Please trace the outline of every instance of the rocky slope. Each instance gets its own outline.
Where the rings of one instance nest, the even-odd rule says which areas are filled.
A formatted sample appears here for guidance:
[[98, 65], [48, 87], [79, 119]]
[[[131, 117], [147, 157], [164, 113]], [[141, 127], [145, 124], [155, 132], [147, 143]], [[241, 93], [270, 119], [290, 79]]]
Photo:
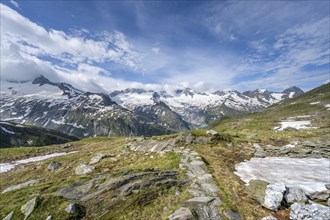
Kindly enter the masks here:
[[47, 145], [63, 143], [77, 140], [77, 138], [65, 134], [58, 131], [46, 129], [41, 127], [29, 126], [11, 123], [5, 122], [0, 121], [0, 148], [6, 147], [21, 146], [43, 146]]

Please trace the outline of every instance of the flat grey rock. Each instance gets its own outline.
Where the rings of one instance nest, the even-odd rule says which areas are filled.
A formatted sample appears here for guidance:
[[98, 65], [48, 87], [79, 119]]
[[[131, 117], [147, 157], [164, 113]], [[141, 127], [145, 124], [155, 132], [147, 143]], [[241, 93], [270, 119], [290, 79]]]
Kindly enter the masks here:
[[40, 197], [35, 197], [31, 199], [25, 204], [21, 207], [21, 210], [22, 214], [26, 217], [23, 219], [27, 219], [29, 216], [35, 209], [38, 205], [40, 199], [38, 198]]
[[170, 215], [168, 216], [168, 220], [191, 220], [195, 219], [195, 218], [190, 210], [190, 209], [183, 207], [180, 208]]
[[37, 179], [35, 180], [30, 180], [26, 182], [11, 186], [2, 191], [2, 194], [4, 194], [8, 192], [17, 190], [23, 188], [28, 187], [35, 184], [40, 182], [41, 181]]
[[216, 199], [214, 198], [216, 197], [206, 197], [202, 196], [204, 197], [195, 197], [188, 200], [182, 203], [185, 206], [203, 205], [209, 205], [207, 204], [211, 202]]

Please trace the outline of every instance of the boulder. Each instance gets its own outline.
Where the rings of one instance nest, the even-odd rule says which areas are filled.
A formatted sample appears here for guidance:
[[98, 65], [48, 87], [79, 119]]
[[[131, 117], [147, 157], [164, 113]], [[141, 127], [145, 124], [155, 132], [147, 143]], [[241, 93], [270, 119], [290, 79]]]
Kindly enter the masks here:
[[14, 212], [15, 211], [11, 211], [3, 220], [11, 220], [13, 218]]
[[308, 202], [308, 199], [303, 190], [302, 190], [298, 188], [287, 187], [285, 194], [284, 193], [284, 198], [287, 204], [292, 204], [296, 202], [300, 203], [304, 203]]
[[330, 219], [330, 208], [316, 203], [306, 205], [302, 205], [298, 203], [295, 203], [291, 205], [290, 210], [290, 220], [297, 220], [310, 219], [321, 220]]
[[261, 204], [263, 204], [265, 196], [265, 192], [268, 184], [266, 181], [260, 180], [250, 180], [248, 186], [246, 186], [245, 190], [249, 197], [253, 198]]
[[51, 215], [47, 216], [46, 220], [52, 220], [53, 219]]
[[93, 172], [93, 171], [95, 168], [96, 167], [85, 165], [87, 164], [80, 164], [75, 170], [75, 174], [78, 175], [82, 175], [87, 174]]
[[190, 210], [190, 209], [183, 207], [180, 208], [170, 215], [168, 216], [168, 220], [191, 220], [195, 219], [195, 218]]
[[48, 170], [53, 171], [54, 171], [60, 168], [61, 167], [61, 163], [55, 161], [51, 161], [53, 162], [50, 162], [47, 168]]
[[114, 155], [107, 153], [102, 153], [97, 155], [93, 157], [92, 157], [89, 163], [90, 164], [95, 164], [101, 161], [102, 159], [110, 157], [114, 157]]
[[85, 214], [85, 208], [82, 206], [76, 203], [71, 203], [66, 206], [65, 211], [66, 212], [70, 214], [72, 214], [78, 218], [78, 219], [82, 218]]
[[35, 184], [40, 182], [40, 180], [29, 180], [29, 181], [15, 185], [9, 187], [2, 191], [2, 194], [12, 191], [20, 189], [26, 187], [28, 187]]
[[265, 196], [263, 204], [265, 207], [273, 211], [277, 211], [281, 205], [283, 199], [283, 195], [286, 190], [286, 187], [284, 182], [275, 182], [277, 183], [267, 185]]
[[31, 199], [28, 202], [22, 206], [21, 209], [22, 214], [26, 215], [25, 216], [24, 220], [25, 219], [27, 219], [29, 215], [33, 212], [38, 205], [39, 203], [39, 199], [40, 201], [39, 197], [35, 197]]
[[77, 213], [79, 208], [78, 209], [78, 205], [75, 203], [71, 203], [67, 205], [65, 209], [66, 212], [69, 213]]

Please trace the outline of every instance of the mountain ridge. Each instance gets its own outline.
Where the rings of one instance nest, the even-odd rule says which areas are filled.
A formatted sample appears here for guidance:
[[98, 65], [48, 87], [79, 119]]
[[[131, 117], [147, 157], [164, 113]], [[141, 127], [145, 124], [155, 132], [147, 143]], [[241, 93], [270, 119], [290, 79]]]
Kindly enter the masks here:
[[298, 87], [292, 87], [282, 93], [264, 92], [259, 94], [251, 92], [245, 94], [237, 91], [219, 91], [212, 93], [198, 92], [188, 88], [177, 90], [172, 94], [165, 91], [159, 91], [140, 89], [127, 89], [113, 92], [109, 94], [88, 92], [80, 90], [67, 83], [54, 83], [42, 75], [32, 81], [24, 82], [15, 82], [1, 81], [2, 86], [0, 102], [1, 106], [0, 111], [2, 120], [25, 124], [29, 124], [62, 131], [67, 134], [80, 138], [94, 136], [120, 136], [143, 135], [147, 136], [165, 134], [197, 128], [206, 127], [216, 120], [227, 117], [231, 117], [246, 113], [263, 109], [281, 100], [285, 97], [294, 97], [302, 92]]

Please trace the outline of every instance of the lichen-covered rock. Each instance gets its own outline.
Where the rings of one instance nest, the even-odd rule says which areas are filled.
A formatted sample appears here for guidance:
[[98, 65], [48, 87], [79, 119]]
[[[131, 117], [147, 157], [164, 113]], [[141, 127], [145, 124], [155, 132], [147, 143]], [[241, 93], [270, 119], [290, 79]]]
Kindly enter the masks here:
[[286, 187], [284, 182], [278, 182], [271, 184], [267, 185], [265, 196], [264, 200], [263, 205], [267, 208], [274, 211], [278, 210], [278, 209], [281, 205], [281, 203], [283, 199], [283, 195], [286, 190]]
[[39, 203], [39, 199], [40, 201], [39, 197], [35, 197], [31, 199], [25, 204], [21, 207], [21, 212], [24, 214], [25, 218], [23, 219], [27, 219], [28, 217], [34, 210], [38, 205]]
[[61, 163], [55, 161], [51, 161], [53, 162], [50, 162], [47, 168], [48, 170], [53, 171], [54, 171], [60, 168], [61, 167]]
[[245, 190], [249, 197], [250, 197], [256, 200], [261, 204], [263, 204], [265, 196], [266, 189], [268, 184], [266, 181], [260, 180], [251, 180]]
[[190, 210], [190, 209], [183, 207], [180, 208], [170, 215], [168, 216], [168, 220], [191, 220], [195, 219], [195, 218]]
[[291, 205], [290, 210], [290, 219], [293, 220], [310, 220], [308, 219], [315, 220], [321, 220], [330, 219], [330, 208], [319, 204], [313, 203], [314, 204], [303, 205], [296, 203], [295, 203]]
[[286, 191], [284, 195], [284, 198], [287, 203], [288, 204], [292, 204], [296, 202], [301, 203], [306, 203], [308, 200], [307, 196], [305, 195], [304, 191], [298, 188], [287, 187]]
[[95, 167], [86, 165], [87, 164], [80, 164], [75, 170], [75, 174], [80, 175], [88, 174], [89, 173], [94, 172], [92, 171], [96, 168]]

